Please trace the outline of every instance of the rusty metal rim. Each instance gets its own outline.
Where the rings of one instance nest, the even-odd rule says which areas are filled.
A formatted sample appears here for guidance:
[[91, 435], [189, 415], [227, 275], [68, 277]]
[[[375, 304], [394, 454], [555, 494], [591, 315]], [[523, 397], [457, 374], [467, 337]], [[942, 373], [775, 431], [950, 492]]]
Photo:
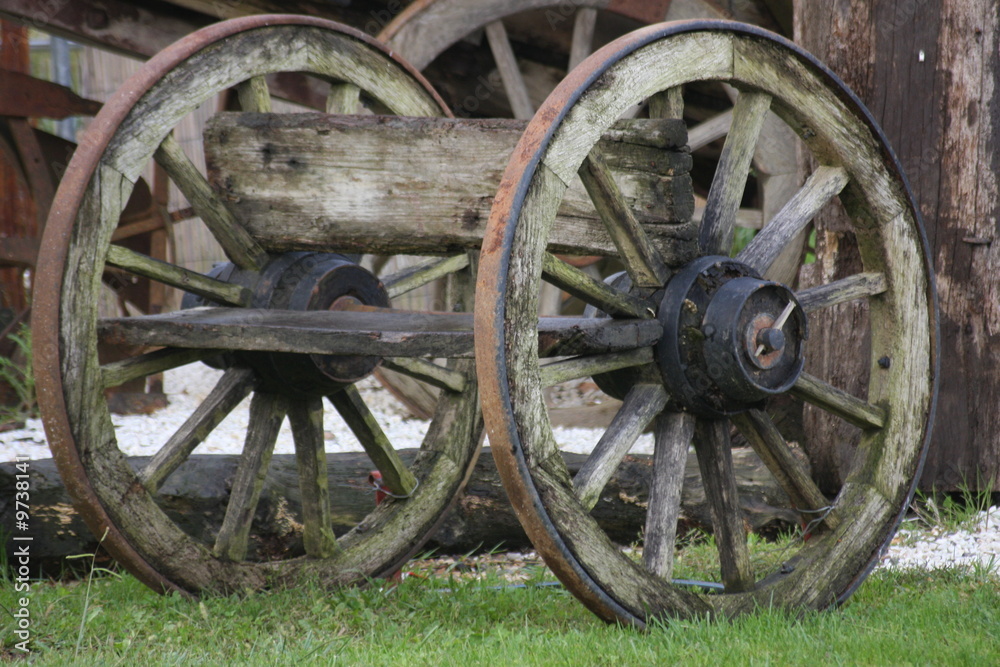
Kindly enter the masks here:
[[344, 34], [382, 52], [421, 84], [447, 116], [452, 116], [447, 106], [422, 75], [400, 57], [372, 38], [357, 30], [329, 20], [293, 15], [256, 15], [213, 24], [188, 35], [165, 49], [144, 64], [101, 109], [77, 148], [54, 200], [39, 251], [39, 265], [46, 269], [38, 272], [34, 293], [33, 349], [38, 398], [50, 447], [64, 483], [78, 511], [109, 553], [146, 585], [162, 592], [176, 591], [189, 596], [182, 588], [162, 575], [145, 560], [114, 525], [90, 483], [71, 432], [61, 376], [60, 297], [68, 250], [79, 208], [99, 161], [119, 125], [142, 96], [169, 71], [197, 52], [230, 36], [255, 29], [281, 25], [316, 27]]
[[486, 428], [494, 440], [493, 449], [506, 482], [508, 478], [516, 483], [505, 485], [522, 523], [538, 550], [552, 552], [560, 561], [561, 570], [584, 586], [591, 598], [583, 602], [602, 619], [624, 621], [643, 628], [645, 621], [608, 596], [586, 570], [558, 532], [547, 512], [530, 472], [516, 424], [506, 417], [514, 414], [507, 377], [500, 378], [507, 368], [505, 295], [516, 223], [543, 153], [568, 113], [587, 89], [618, 61], [653, 41], [677, 35], [696, 32], [729, 32], [773, 41], [788, 49], [827, 81], [836, 94], [863, 121], [879, 143], [887, 169], [902, 183], [918, 233], [928, 285], [931, 385], [925, 432], [911, 486], [886, 538], [833, 604], [843, 603], [874, 568], [903, 517], [914, 494], [927, 453], [937, 404], [940, 350], [939, 315], [934, 274], [924, 224], [910, 186], [882, 130], [859, 98], [830, 70], [817, 59], [783, 37], [758, 27], [729, 21], [697, 20], [658, 24], [631, 32], [592, 54], [562, 81], [538, 110], [515, 149], [502, 180], [484, 240], [479, 285], [483, 293], [497, 298], [489, 307], [484, 298], [476, 298], [476, 357], [485, 378], [492, 370], [495, 383], [480, 383], [484, 413], [498, 417]]

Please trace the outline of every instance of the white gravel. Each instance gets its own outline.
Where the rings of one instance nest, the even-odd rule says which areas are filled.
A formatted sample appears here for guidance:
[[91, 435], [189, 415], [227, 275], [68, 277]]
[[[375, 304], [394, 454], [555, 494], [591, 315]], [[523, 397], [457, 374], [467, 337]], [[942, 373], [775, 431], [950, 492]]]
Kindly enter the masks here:
[[[1000, 573], [1000, 506], [982, 512], [972, 529], [948, 533], [917, 529], [905, 524], [884, 556], [879, 568], [931, 568], [979, 565]], [[186, 370], [170, 371], [165, 374], [164, 387], [171, 405], [153, 415], [113, 416], [120, 446], [126, 455], [152, 455], [206, 396], [222, 373], [201, 365], [194, 373]], [[370, 379], [360, 384], [361, 393], [394, 446], [399, 449], [420, 447], [429, 422], [412, 418], [376, 380]], [[41, 459], [51, 457], [40, 420], [29, 420], [24, 429], [0, 432], [0, 462], [12, 461], [16, 458]], [[235, 410], [197, 449], [195, 453], [237, 453], [241, 451], [247, 423], [249, 398]], [[561, 449], [578, 453], [590, 452], [602, 433], [600, 429], [558, 427], [553, 430]], [[360, 443], [339, 419], [330, 418], [325, 425], [327, 452], [361, 451]], [[276, 444], [275, 453], [295, 453], [290, 431], [286, 421]], [[638, 453], [652, 453], [652, 436], [642, 436], [632, 451]]]

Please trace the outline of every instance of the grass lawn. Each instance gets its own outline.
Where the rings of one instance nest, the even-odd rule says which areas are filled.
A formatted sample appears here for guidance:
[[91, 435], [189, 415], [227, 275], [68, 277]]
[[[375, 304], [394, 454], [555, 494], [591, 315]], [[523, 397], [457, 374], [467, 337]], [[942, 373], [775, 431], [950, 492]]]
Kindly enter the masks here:
[[[646, 665], [678, 663], [688, 665], [904, 665], [908, 664], [987, 665], [1000, 663], [1000, 583], [996, 572], [959, 570], [883, 572], [874, 573], [845, 607], [796, 619], [769, 609], [733, 622], [686, 621], [660, 625], [643, 632], [603, 624], [561, 587], [537, 584], [553, 580], [543, 567], [529, 568], [527, 586], [510, 588], [497, 572], [474, 579], [438, 572], [408, 578], [394, 588], [373, 587], [323, 592], [307, 585], [294, 590], [192, 600], [156, 595], [128, 575], [97, 574], [90, 580], [65, 583], [33, 582], [30, 594], [31, 654], [17, 652], [8, 611], [0, 638], [0, 659], [52, 665], [329, 664], [362, 665]], [[2, 582], [0, 604], [12, 611], [17, 603], [12, 581]]]

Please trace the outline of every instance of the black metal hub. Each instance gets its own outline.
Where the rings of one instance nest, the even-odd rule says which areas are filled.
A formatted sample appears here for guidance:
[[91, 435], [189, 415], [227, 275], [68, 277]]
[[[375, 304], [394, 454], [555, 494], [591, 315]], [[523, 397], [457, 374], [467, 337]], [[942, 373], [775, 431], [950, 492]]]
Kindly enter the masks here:
[[702, 416], [717, 418], [758, 406], [769, 396], [787, 391], [796, 381], [803, 368], [803, 342], [807, 337], [807, 319], [792, 292], [785, 286], [762, 278], [750, 267], [726, 257], [706, 256], [698, 259], [679, 271], [667, 285], [660, 303], [658, 317], [664, 328], [656, 353], [663, 382], [679, 407]]
[[[252, 308], [276, 310], [337, 310], [354, 304], [383, 307], [389, 307], [389, 299], [384, 287], [377, 277], [344, 255], [312, 252], [292, 252], [275, 257], [258, 273], [241, 270], [229, 262], [215, 267], [209, 275], [247, 287], [253, 291]], [[372, 373], [381, 361], [381, 357], [259, 352], [241, 352], [213, 360], [210, 365], [222, 366], [234, 363], [248, 365], [257, 372], [266, 390], [286, 393], [297, 397], [329, 394]], [[214, 304], [189, 294], [185, 296], [182, 307], [187, 308]]]

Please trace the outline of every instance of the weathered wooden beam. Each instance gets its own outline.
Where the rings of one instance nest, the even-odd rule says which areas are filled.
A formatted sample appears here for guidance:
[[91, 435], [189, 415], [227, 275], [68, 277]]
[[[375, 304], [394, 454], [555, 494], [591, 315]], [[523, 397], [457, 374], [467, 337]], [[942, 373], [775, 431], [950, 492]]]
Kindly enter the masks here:
[[[159, 315], [101, 319], [98, 325], [98, 336], [102, 342], [113, 345], [161, 346], [207, 349], [282, 352], [309, 354], [357, 354], [394, 357], [423, 356], [442, 358], [473, 357], [474, 339], [472, 313], [417, 313], [387, 310], [379, 312], [263, 310], [256, 309], [200, 308]], [[539, 320], [539, 350], [545, 356], [600, 354], [651, 347], [659, 338], [662, 328], [656, 320], [622, 320], [552, 317]]]
[[[524, 121], [298, 114], [216, 114], [204, 133], [209, 179], [219, 196], [255, 239], [269, 251], [318, 249], [345, 252], [440, 254], [479, 247], [503, 170], [524, 129]], [[680, 121], [643, 119], [618, 123], [598, 144], [622, 191], [624, 203], [636, 212], [647, 236], [665, 263], [674, 266], [691, 257], [693, 197], [688, 176], [690, 156], [682, 147], [687, 136]], [[573, 183], [562, 205], [550, 243], [551, 251], [573, 255], [608, 255], [617, 251], [581, 184]], [[650, 166], [649, 153], [656, 157], [655, 168]]]

